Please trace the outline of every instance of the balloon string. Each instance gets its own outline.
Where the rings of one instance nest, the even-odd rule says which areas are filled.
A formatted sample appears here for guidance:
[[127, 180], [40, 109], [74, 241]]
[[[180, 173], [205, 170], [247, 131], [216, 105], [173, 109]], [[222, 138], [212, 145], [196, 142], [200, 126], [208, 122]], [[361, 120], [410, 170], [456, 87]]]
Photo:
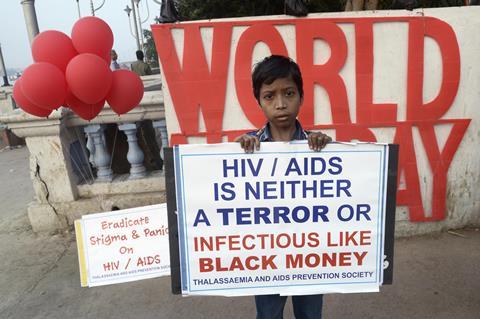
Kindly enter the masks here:
[[112, 148], [112, 152], [111, 156], [110, 167], [109, 167], [111, 171], [111, 169], [114, 157], [115, 152], [115, 148], [117, 136], [119, 130], [118, 127], [118, 123], [116, 126], [115, 137], [114, 135], [114, 140]]
[[[80, 142], [82, 152], [84, 159], [88, 165], [87, 174], [88, 172], [89, 177], [91, 177], [91, 180], [87, 180], [87, 182], [89, 185], [93, 184], [93, 183], [95, 179], [90, 162], [88, 157], [87, 150], [85, 144], [85, 143]], [[81, 141], [82, 137], [80, 134], [79, 130], [80, 129], [76, 128], [75, 129], [76, 136], [79, 141]], [[84, 132], [83, 140], [85, 140], [85, 134]], [[88, 135], [87, 138], [88, 140]]]
[[90, 184], [86, 177], [85, 176], [82, 171], [83, 171], [83, 169], [71, 155], [70, 156], [70, 157], [73, 163], [77, 169], [81, 176], [83, 180], [84, 181]]
[[[79, 132], [78, 128], [75, 128], [75, 131], [77, 139], [78, 140], [82, 150], [81, 153], [88, 167], [87, 172], [84, 174], [88, 177], [91, 177], [91, 179], [85, 178], [82, 173], [83, 172], [83, 168], [84, 166], [79, 165], [71, 155], [70, 153], [70, 156], [77, 167], [80, 166], [80, 168], [81, 172], [83, 180], [89, 184], [93, 184], [95, 178], [91, 169], [90, 163], [88, 157], [87, 151], [85, 147], [84, 143], [81, 142], [81, 137], [79, 136]], [[77, 150], [74, 148], [76, 155], [78, 156]], [[66, 134], [70, 134], [69, 132]]]
[[[84, 182], [88, 182], [86, 183], [91, 184], [93, 183], [93, 173], [91, 173], [92, 178], [92, 182], [85, 176], [87, 175], [88, 177], [88, 172], [84, 174], [84, 167], [78, 163], [75, 157], [80, 158], [80, 155], [75, 147], [72, 148], [70, 147], [67, 148], [66, 145], [62, 142], [63, 147], [67, 150], [70, 159], [76, 168]], [[86, 156], [86, 151], [85, 151], [82, 146], [82, 154], [87, 161], [89, 169], [91, 169], [90, 164], [87, 157]], [[64, 132], [65, 132], [69, 140], [73, 140], [72, 136], [68, 130], [68, 128], [65, 128]], [[80, 141], [80, 140], [77, 135], [77, 139], [78, 139], [81, 146], [83, 145]], [[75, 156], [72, 156], [71, 152], [73, 152]], [[78, 135], [78, 133], [77, 129], [75, 129], [77, 133]]]
[[[84, 181], [88, 181], [83, 173], [83, 170], [81, 166], [76, 160], [74, 156], [72, 156], [71, 152], [74, 152], [76, 157], [80, 156], [79, 155], [75, 147], [68, 147], [67, 150], [71, 161], [77, 169], [77, 170], [80, 174], [83, 180]], [[71, 137], [69, 132], [67, 130], [67, 134], [69, 138], [70, 141], [71, 139]]]

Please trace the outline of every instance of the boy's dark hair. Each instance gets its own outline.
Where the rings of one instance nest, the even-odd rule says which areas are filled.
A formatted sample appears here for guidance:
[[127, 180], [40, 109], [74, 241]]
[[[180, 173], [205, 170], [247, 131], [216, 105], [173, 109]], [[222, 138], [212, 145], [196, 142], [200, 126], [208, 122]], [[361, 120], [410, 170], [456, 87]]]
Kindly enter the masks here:
[[301, 98], [303, 97], [303, 82], [300, 70], [297, 64], [291, 59], [287, 57], [278, 55], [272, 55], [265, 58], [260, 62], [255, 65], [252, 75], [253, 92], [255, 97], [260, 105], [260, 89], [263, 84], [270, 84], [280, 78], [291, 78], [296, 85]]
[[137, 50], [136, 53], [137, 60], [142, 60], [142, 62], [144, 58], [144, 54], [143, 51], [139, 50]]

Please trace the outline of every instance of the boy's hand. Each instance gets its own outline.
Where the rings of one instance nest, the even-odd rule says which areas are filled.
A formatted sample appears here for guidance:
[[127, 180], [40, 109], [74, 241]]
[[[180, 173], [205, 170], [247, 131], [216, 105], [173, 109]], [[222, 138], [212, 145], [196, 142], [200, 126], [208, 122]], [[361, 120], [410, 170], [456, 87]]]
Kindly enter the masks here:
[[234, 141], [239, 143], [246, 153], [253, 153], [255, 149], [257, 152], [260, 148], [260, 142], [257, 136], [248, 135], [247, 133], [236, 138], [235, 139]]
[[310, 132], [308, 135], [308, 142], [310, 149], [314, 150], [315, 151], [319, 151], [325, 147], [327, 143], [331, 142], [332, 140], [333, 139], [329, 136], [323, 133], [319, 132]]

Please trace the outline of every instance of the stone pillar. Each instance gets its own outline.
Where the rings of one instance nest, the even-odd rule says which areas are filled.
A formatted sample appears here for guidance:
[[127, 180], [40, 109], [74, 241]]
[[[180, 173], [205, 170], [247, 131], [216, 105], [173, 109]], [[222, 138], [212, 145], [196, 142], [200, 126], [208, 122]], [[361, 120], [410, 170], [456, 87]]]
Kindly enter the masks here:
[[160, 131], [161, 139], [161, 145], [159, 145], [160, 151], [160, 155], [163, 161], [164, 159], [164, 155], [163, 148], [169, 146], [167, 129], [166, 127], [166, 123], [165, 119], [161, 119], [153, 122], [153, 126], [155, 129]]
[[35, 36], [39, 33], [39, 29], [37, 19], [34, 2], [36, 1], [32, 0], [22, 0], [21, 3], [23, 7], [23, 9], [27, 31], [29, 39], [31, 45]]
[[119, 125], [118, 124], [118, 128], [123, 131], [127, 135], [127, 139], [129, 148], [127, 155], [127, 158], [131, 166], [129, 179], [134, 179], [141, 178], [146, 176], [146, 169], [143, 163], [144, 159], [144, 155], [137, 142], [137, 138], [136, 134], [137, 130], [137, 125], [133, 123], [127, 123]]
[[36, 200], [28, 205], [28, 216], [34, 232], [49, 231], [57, 229], [65, 229], [67, 225], [66, 215], [59, 213], [59, 204], [67, 202], [73, 202], [79, 197], [75, 174], [73, 172], [70, 151], [73, 135], [62, 123], [60, 111], [54, 111], [48, 119], [36, 118], [23, 113], [16, 116], [15, 120], [8, 124], [12, 131], [19, 136], [24, 137], [30, 153], [30, 173]]
[[111, 182], [113, 179], [113, 173], [110, 167], [111, 161], [111, 157], [108, 153], [104, 144], [103, 131], [102, 127], [99, 125], [90, 125], [85, 127], [85, 131], [88, 135], [88, 138], [93, 140], [95, 152], [94, 153], [94, 162], [97, 169], [97, 181], [102, 182]]

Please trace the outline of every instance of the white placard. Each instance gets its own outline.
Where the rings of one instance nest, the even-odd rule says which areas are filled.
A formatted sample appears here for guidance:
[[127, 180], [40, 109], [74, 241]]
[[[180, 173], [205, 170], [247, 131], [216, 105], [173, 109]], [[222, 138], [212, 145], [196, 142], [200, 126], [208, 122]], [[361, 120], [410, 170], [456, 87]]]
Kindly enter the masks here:
[[166, 204], [155, 205], [115, 211], [105, 213], [85, 215], [75, 222], [81, 279], [81, 285], [90, 287], [127, 282], [170, 275], [170, 266], [167, 213]]
[[175, 173], [179, 227], [182, 293], [186, 295], [242, 295], [279, 294], [286, 295], [343, 292], [377, 292], [382, 282], [385, 214], [388, 161], [388, 144], [348, 144], [332, 143], [320, 152], [310, 151], [305, 140], [288, 143], [261, 143], [261, 151], [246, 155], [237, 143], [206, 145], [182, 145], [175, 148]]

